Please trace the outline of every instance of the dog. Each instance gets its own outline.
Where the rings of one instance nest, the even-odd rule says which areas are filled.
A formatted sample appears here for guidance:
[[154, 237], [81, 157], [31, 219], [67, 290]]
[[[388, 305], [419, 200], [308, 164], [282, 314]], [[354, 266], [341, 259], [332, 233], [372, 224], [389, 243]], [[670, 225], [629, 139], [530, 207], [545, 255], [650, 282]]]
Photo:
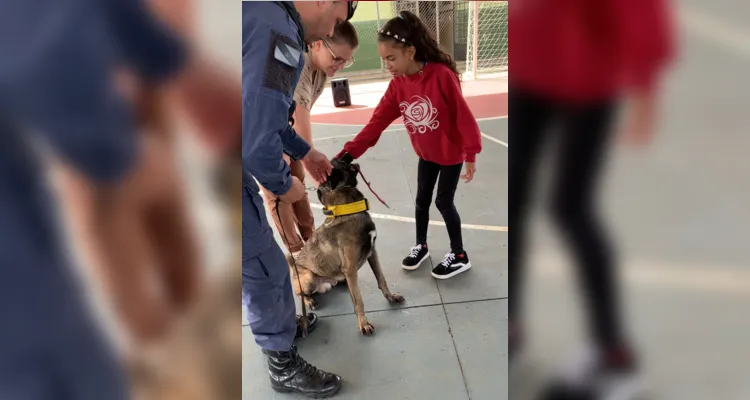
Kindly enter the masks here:
[[[365, 317], [363, 301], [358, 281], [358, 270], [368, 261], [377, 281], [378, 287], [389, 302], [393, 304], [404, 302], [404, 296], [390, 292], [381, 267], [376, 248], [377, 229], [368, 211], [369, 206], [365, 197], [357, 188], [358, 165], [351, 163], [350, 156], [332, 160], [333, 169], [327, 181], [319, 186], [317, 194], [319, 200], [331, 214], [303, 246], [295, 261], [290, 254], [286, 256], [290, 266], [293, 286], [296, 294], [301, 297], [307, 307], [312, 310], [317, 309], [317, 304], [312, 296], [317, 293], [325, 293], [338, 283], [346, 281], [349, 289], [361, 334], [368, 336], [373, 335], [375, 327]], [[361, 206], [353, 213], [339, 215], [335, 210], [355, 204]]]

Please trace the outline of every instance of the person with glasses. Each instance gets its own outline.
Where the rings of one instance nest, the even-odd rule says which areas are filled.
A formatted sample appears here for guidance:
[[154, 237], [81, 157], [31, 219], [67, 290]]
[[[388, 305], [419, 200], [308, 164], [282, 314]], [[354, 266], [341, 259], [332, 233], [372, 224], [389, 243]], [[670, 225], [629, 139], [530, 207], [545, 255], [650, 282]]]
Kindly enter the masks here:
[[307, 195], [304, 185], [293, 175], [283, 156], [302, 161], [303, 167], [318, 181], [325, 181], [332, 168], [329, 160], [295, 132], [290, 122], [294, 108], [294, 93], [305, 65], [304, 54], [311, 43], [333, 35], [336, 26], [352, 18], [357, 2], [337, 1], [242, 2], [242, 184], [242, 300], [255, 341], [267, 358], [272, 389], [278, 392], [294, 393], [314, 398], [328, 398], [338, 393], [342, 386], [341, 376], [315, 368], [302, 358], [293, 343], [300, 332], [298, 320], [314, 327], [314, 321], [296, 318], [296, 306], [287, 261], [270, 228], [260, 193], [259, 184], [278, 197], [281, 203], [294, 204]]
[[[296, 104], [293, 128], [307, 143], [312, 144], [311, 109], [323, 91], [328, 78], [333, 76], [340, 70], [351, 66], [354, 62], [353, 54], [359, 44], [356, 30], [350, 22], [345, 21], [338, 24], [331, 36], [313, 43], [304, 57], [304, 66], [300, 76], [300, 80], [294, 92], [294, 100]], [[287, 235], [281, 235], [287, 249], [295, 257], [306, 241], [310, 239], [315, 229], [313, 213], [307, 196], [292, 204], [277, 202], [278, 197], [264, 187], [260, 187], [278, 232], [285, 232]], [[298, 161], [293, 161], [284, 154], [284, 159], [291, 169], [291, 174], [304, 184], [305, 172], [303, 165]], [[307, 314], [311, 319], [315, 320], [314, 314]]]

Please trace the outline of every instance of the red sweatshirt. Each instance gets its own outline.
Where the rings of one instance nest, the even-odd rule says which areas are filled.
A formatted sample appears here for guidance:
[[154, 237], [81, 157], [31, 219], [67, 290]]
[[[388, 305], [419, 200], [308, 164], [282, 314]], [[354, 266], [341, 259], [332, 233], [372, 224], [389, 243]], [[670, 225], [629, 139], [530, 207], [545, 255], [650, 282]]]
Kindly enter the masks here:
[[481, 152], [481, 137], [478, 125], [462, 94], [458, 79], [447, 66], [437, 63], [427, 63], [421, 73], [393, 78], [368, 123], [352, 141], [346, 143], [342, 152], [346, 151], [356, 159], [377, 143], [383, 131], [398, 117], [402, 117], [414, 150], [420, 158], [442, 165], [453, 165], [465, 162], [475, 162], [476, 154]]
[[512, 31], [513, 45], [509, 49], [509, 76], [511, 92], [517, 87], [542, 93], [559, 100], [599, 100], [617, 95], [621, 90], [636, 89], [650, 89], [657, 79], [660, 71], [673, 56], [673, 28], [668, 0], [524, 0], [509, 2], [509, 25]]

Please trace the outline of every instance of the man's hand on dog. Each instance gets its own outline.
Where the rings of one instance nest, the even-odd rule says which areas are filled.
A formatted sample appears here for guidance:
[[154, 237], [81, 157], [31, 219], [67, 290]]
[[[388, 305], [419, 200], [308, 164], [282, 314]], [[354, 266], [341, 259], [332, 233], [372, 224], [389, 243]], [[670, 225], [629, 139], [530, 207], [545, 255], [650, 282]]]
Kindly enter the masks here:
[[465, 173], [460, 177], [465, 180], [466, 183], [469, 183], [473, 178], [476, 171], [476, 167], [474, 162], [466, 162], [465, 165]]
[[284, 203], [288, 204], [292, 204], [302, 199], [306, 194], [306, 189], [303, 183], [296, 177], [292, 176], [292, 183], [288, 191], [282, 195], [278, 196], [279, 200]]
[[325, 182], [330, 174], [333, 168], [330, 161], [325, 155], [313, 148], [309, 151], [305, 157], [301, 160], [305, 169], [315, 182], [316, 186], [320, 183]]

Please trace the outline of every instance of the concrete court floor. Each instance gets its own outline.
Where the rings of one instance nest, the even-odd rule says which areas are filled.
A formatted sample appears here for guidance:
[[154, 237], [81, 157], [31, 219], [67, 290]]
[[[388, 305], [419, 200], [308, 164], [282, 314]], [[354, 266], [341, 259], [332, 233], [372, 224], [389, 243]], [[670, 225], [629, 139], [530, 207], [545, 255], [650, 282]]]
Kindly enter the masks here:
[[[456, 201], [464, 226], [464, 242], [472, 260], [472, 270], [450, 280], [438, 282], [430, 275], [430, 266], [426, 264], [416, 271], [408, 273], [400, 268], [400, 261], [414, 242], [413, 201], [415, 193], [417, 158], [401, 125], [393, 125], [382, 137], [379, 143], [359, 160], [365, 175], [376, 192], [391, 206], [391, 210], [380, 204], [360, 181], [360, 188], [369, 197], [379, 233], [377, 247], [391, 291], [404, 295], [407, 301], [400, 307], [391, 307], [382, 296], [368, 267], [364, 265], [359, 274], [367, 316], [377, 329], [373, 337], [360, 337], [347, 287], [340, 286], [320, 297], [319, 328], [308, 337], [298, 342], [301, 354], [316, 366], [341, 374], [346, 382], [337, 398], [362, 400], [391, 399], [444, 399], [501, 400], [507, 398], [507, 231], [507, 147], [507, 119], [479, 121], [482, 132], [496, 140], [484, 138], [484, 151], [478, 158], [476, 179], [468, 184], [460, 183]], [[254, 340], [243, 314], [243, 399], [290, 399], [296, 396], [275, 394], [269, 387], [265, 361]], [[360, 128], [355, 126], [313, 125], [317, 148], [329, 156], [335, 155]], [[449, 248], [445, 226], [430, 224], [428, 236], [433, 264], [440, 262]], [[442, 221], [438, 210], [432, 210], [431, 221]], [[322, 214], [316, 210], [316, 224], [322, 223]], [[397, 219], [385, 219], [384, 215], [397, 216]], [[312, 202], [317, 203], [314, 193], [310, 193]]]

